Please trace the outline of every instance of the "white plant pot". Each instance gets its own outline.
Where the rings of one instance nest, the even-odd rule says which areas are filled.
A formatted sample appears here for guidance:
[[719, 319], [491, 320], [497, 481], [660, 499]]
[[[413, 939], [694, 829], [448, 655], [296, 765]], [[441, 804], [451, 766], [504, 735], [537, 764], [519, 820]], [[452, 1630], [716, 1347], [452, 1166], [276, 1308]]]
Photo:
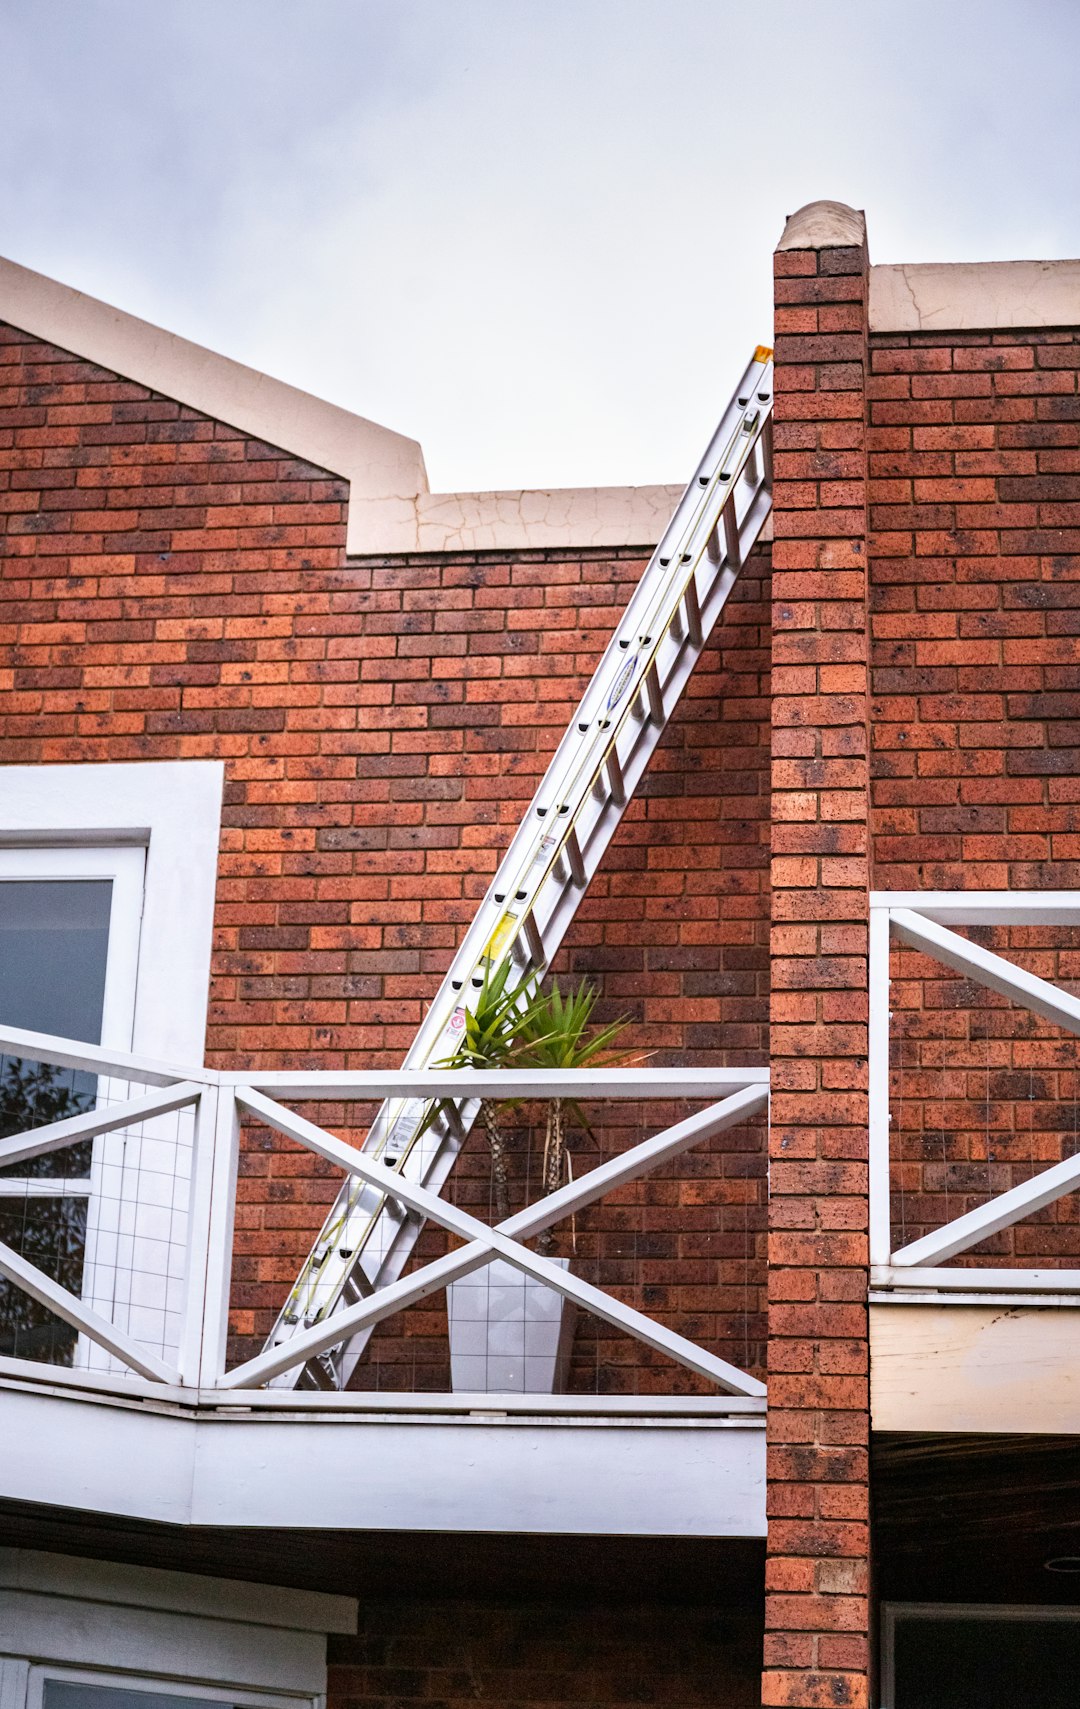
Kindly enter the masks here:
[[[498, 1259], [447, 1287], [452, 1387], [456, 1393], [560, 1393], [564, 1385], [573, 1338], [574, 1308], [563, 1296], [502, 1260]], [[551, 1261], [565, 1269], [570, 1259], [554, 1257]]]

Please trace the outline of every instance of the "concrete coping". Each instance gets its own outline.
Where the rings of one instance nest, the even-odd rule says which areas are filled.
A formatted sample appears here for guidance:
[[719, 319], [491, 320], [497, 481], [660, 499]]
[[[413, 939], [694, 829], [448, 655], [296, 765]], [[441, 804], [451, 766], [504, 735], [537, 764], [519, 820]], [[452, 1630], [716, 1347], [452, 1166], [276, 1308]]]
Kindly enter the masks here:
[[451, 551], [654, 547], [683, 489], [666, 485], [430, 494], [421, 446], [413, 440], [4, 258], [0, 258], [0, 320], [340, 477], [349, 483], [346, 552], [351, 556]]
[[869, 320], [871, 332], [973, 331], [1011, 328], [1072, 327], [1080, 326], [1080, 260], [1023, 260], [976, 263], [948, 263], [877, 265], [870, 269]]
[[829, 200], [819, 200], [807, 204], [788, 217], [777, 250], [866, 247], [866, 224], [864, 214], [841, 202]]

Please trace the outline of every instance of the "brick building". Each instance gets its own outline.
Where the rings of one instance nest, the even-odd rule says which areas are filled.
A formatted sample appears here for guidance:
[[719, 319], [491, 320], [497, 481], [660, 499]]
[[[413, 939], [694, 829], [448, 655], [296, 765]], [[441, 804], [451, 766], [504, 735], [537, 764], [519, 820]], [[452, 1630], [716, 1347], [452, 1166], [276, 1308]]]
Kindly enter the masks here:
[[[1080, 262], [871, 267], [862, 215], [818, 202], [789, 219], [775, 257], [774, 363], [757, 365], [754, 549], [718, 529], [700, 555], [733, 585], [558, 951], [559, 979], [590, 978], [636, 1059], [592, 1074], [571, 1148], [575, 1183], [599, 1166], [610, 1189], [558, 1223], [553, 1251], [569, 1263], [557, 1386], [460, 1380], [450, 1342], [474, 1321], [446, 1302], [494, 1215], [481, 1128], [448, 1143], [444, 1228], [415, 1194], [395, 1210], [396, 1266], [339, 1302], [363, 1339], [341, 1385], [318, 1364], [321, 1309], [288, 1313], [291, 1290], [384, 1094], [403, 1096], [397, 1070], [677, 503], [675, 487], [432, 495], [418, 445], [8, 263], [0, 263], [0, 684], [0, 1277], [2, 1709], [141, 1709], [100, 1693], [358, 1709], [465, 1704], [933, 1709], [1074, 1701], [1080, 1513], [1074, 1355], [1080, 1270], [1077, 1059], [1080, 899]], [[506, 1119], [513, 1212], [539, 1202], [544, 1099], [526, 1090]], [[695, 1120], [693, 1133], [620, 1174], [628, 1150]], [[305, 1358], [265, 1363], [283, 1307]]]

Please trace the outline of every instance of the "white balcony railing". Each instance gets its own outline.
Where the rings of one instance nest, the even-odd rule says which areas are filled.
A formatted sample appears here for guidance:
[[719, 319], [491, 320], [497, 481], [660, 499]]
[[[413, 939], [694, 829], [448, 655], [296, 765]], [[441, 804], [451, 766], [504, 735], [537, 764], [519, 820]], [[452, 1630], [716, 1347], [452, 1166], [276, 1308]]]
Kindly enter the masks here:
[[[563, 1267], [524, 1243], [731, 1127], [761, 1115], [767, 1104], [766, 1069], [619, 1069], [553, 1074], [469, 1072], [470, 1094], [519, 1099], [672, 1100], [704, 1102], [706, 1107], [621, 1152], [494, 1227], [318, 1125], [294, 1106], [354, 1105], [400, 1095], [461, 1096], [461, 1074], [386, 1072], [219, 1073], [146, 1061], [70, 1041], [7, 1029], [0, 1033], [0, 1052], [8, 1059], [47, 1065], [46, 1074], [75, 1076], [84, 1090], [81, 1109], [0, 1140], [0, 1212], [60, 1199], [89, 1206], [80, 1286], [65, 1285], [63, 1266], [0, 1240], [0, 1276], [27, 1307], [26, 1345], [0, 1358], [0, 1379], [58, 1383], [69, 1389], [138, 1395], [194, 1405], [285, 1404], [280, 1392], [266, 1386], [355, 1331], [373, 1326], [498, 1258], [712, 1385], [720, 1407], [760, 1409], [765, 1388], [753, 1375]], [[440, 1226], [459, 1242], [448, 1252], [287, 1340], [228, 1367], [227, 1344], [243, 1122], [255, 1122], [337, 1169], [385, 1192], [407, 1213]], [[77, 1178], [41, 1175], [46, 1159], [59, 1160], [91, 1141], [90, 1173]], [[341, 1405], [346, 1396], [290, 1394], [289, 1406]], [[403, 1396], [363, 1393], [365, 1407], [401, 1406]], [[663, 1397], [642, 1397], [640, 1406], [663, 1411]], [[421, 1404], [449, 1406], [450, 1396], [425, 1396]], [[57, 1349], [56, 1323], [66, 1326], [67, 1348]]]
[[[1016, 1228], [1080, 1187], [1080, 1137], [1077, 1130], [1076, 1068], [1080, 1063], [1080, 996], [1012, 960], [1008, 946], [1003, 954], [963, 934], [974, 927], [1006, 928], [1034, 943], [1047, 965], [1071, 967], [1066, 929], [1080, 927], [1080, 893], [881, 893], [872, 896], [870, 942], [870, 1254], [872, 1298], [882, 1301], [933, 1295], [945, 1300], [966, 1297], [1060, 1295], [1080, 1293], [1080, 1270], [1058, 1261], [1080, 1251], [1080, 1232], [1062, 1224], [1051, 1264], [1037, 1262], [1038, 1241], [1014, 1241], [1002, 1266], [981, 1244]], [[971, 984], [934, 1008], [912, 1007], [924, 1061], [905, 1070], [901, 1021], [891, 997], [891, 953], [898, 943]], [[924, 1193], [920, 1203], [946, 1207], [944, 1221], [926, 1229], [926, 1211], [919, 1212], [923, 1230], [914, 1240], [904, 1237], [902, 1209], [905, 1171], [919, 1173], [934, 1158], [945, 1189]], [[904, 1110], [904, 1072], [917, 1076], [924, 1069], [917, 1096], [927, 1108], [934, 1105], [931, 1076], [941, 1076], [939, 1133], [919, 1131]], [[973, 1130], [966, 1155], [950, 1156], [950, 1114], [966, 1096], [977, 1114], [965, 1118]], [[999, 1025], [965, 1029], [959, 1010], [980, 1000], [980, 993], [996, 993]], [[1037, 1060], [1061, 1081], [1052, 1092], [1035, 1086], [1035, 1070], [1015, 1068], [1015, 1040], [1029, 1063]], [[950, 1216], [949, 1180], [967, 1208]], [[1020, 1122], [1029, 1133], [1025, 1148], [1017, 1143]], [[994, 1093], [994, 1080], [1004, 1081], [1005, 1092]]]

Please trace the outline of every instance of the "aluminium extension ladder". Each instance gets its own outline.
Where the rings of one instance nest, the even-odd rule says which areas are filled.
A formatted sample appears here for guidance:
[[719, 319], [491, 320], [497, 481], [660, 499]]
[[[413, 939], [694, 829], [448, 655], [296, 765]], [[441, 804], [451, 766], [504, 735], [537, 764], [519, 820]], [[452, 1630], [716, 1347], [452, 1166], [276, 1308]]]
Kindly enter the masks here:
[[[402, 1065], [411, 1070], [446, 1064], [460, 1038], [466, 1005], [483, 983], [484, 970], [511, 955], [519, 977], [547, 972], [771, 508], [772, 351], [758, 347], [628, 605]], [[265, 1346], [271, 1349], [399, 1278], [424, 1222], [394, 1199], [353, 1177], [344, 1183]], [[479, 1110], [479, 1101], [465, 1097], [434, 1114], [430, 1100], [391, 1098], [382, 1106], [363, 1145], [366, 1152], [433, 1192], [441, 1191]], [[364, 1329], [273, 1379], [271, 1386], [344, 1389], [366, 1345], [371, 1329]]]

